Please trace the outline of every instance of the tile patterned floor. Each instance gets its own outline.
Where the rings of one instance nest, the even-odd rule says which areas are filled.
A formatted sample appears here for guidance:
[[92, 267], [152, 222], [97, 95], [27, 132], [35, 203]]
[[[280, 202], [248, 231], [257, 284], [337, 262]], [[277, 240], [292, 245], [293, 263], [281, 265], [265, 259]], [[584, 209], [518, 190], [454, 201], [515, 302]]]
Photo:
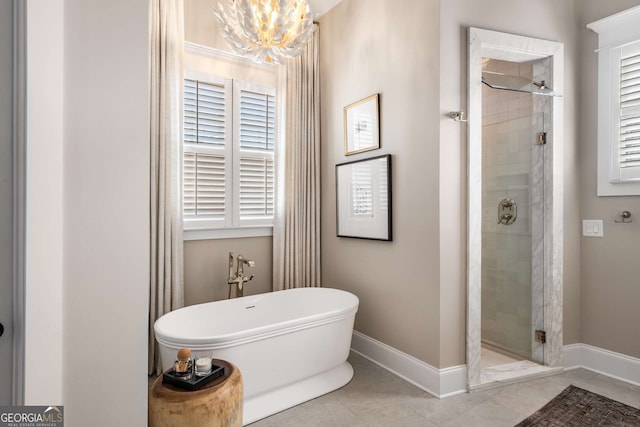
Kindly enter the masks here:
[[494, 427], [513, 426], [540, 408], [570, 384], [595, 392], [640, 409], [640, 388], [584, 369], [577, 369], [553, 376], [505, 386], [493, 389], [464, 394], [440, 400], [426, 393], [358, 355], [352, 353], [349, 359], [355, 370], [354, 379], [343, 388], [331, 393], [251, 424], [252, 427], [315, 427], [337, 426], [384, 427], [418, 426], [423, 427], [489, 426]]

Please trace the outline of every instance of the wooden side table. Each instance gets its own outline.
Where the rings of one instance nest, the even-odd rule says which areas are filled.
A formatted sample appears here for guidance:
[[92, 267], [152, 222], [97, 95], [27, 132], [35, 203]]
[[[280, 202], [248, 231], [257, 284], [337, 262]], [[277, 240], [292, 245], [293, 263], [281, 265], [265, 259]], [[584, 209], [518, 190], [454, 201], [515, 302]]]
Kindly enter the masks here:
[[184, 426], [195, 427], [213, 426], [228, 427], [242, 427], [243, 401], [243, 387], [241, 374], [237, 367], [224, 360], [214, 359], [213, 363], [225, 368], [224, 375], [195, 391], [189, 391], [167, 384], [162, 384], [162, 376], [158, 377], [153, 384], [149, 394], [148, 421], [149, 427], [180, 427]]

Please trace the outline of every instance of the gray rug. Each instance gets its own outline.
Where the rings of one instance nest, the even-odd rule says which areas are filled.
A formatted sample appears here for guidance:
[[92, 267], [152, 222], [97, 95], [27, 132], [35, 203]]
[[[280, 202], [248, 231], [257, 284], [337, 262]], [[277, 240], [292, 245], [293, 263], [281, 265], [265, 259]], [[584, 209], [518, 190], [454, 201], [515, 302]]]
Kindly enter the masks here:
[[515, 427], [536, 426], [564, 427], [569, 426], [583, 427], [598, 426], [617, 427], [640, 426], [640, 410], [611, 399], [571, 385], [539, 410]]

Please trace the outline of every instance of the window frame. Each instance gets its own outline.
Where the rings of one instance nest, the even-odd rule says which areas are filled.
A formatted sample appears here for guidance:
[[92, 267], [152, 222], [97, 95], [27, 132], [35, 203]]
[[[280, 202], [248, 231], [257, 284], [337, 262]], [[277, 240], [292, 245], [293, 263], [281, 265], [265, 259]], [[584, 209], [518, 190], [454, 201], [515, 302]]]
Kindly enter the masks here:
[[[271, 218], [245, 219], [240, 219], [240, 159], [243, 152], [249, 152], [256, 155], [252, 150], [242, 150], [240, 146], [240, 91], [245, 90], [267, 94], [274, 97], [276, 104], [274, 122], [275, 131], [273, 152], [267, 156], [274, 162], [274, 182], [277, 175], [276, 164], [278, 145], [277, 129], [278, 123], [278, 114], [277, 87], [245, 80], [225, 78], [211, 73], [186, 68], [184, 72], [184, 78], [224, 86], [225, 90], [225, 122], [225, 145], [223, 149], [205, 144], [189, 143], [184, 141], [184, 135], [181, 135], [182, 156], [187, 152], [207, 154], [219, 154], [224, 153], [225, 161], [225, 220], [206, 218], [183, 218], [183, 237], [185, 241], [193, 240], [239, 238], [272, 236], [275, 217], [275, 202], [274, 206], [274, 214]], [[183, 169], [180, 173], [181, 185], [183, 185]], [[184, 199], [180, 208], [184, 210]], [[184, 165], [183, 159], [180, 165]]]
[[640, 51], [640, 28], [636, 24], [640, 18], [640, 5], [594, 22], [586, 26], [598, 34], [598, 90], [597, 175], [597, 196], [627, 196], [640, 195], [640, 171], [636, 172], [623, 171], [619, 161], [620, 147], [621, 100], [620, 85], [620, 62], [622, 50], [637, 43]]

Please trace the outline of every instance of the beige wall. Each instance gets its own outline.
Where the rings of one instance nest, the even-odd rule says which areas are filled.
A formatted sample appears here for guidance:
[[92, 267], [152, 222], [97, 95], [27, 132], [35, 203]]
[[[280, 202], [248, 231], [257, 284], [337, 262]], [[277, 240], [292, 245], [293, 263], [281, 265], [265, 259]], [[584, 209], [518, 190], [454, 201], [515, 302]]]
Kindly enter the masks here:
[[[582, 285], [581, 294], [581, 342], [635, 357], [640, 357], [640, 264], [638, 256], [640, 252], [640, 196], [620, 197], [596, 197], [597, 105], [597, 55], [594, 51], [597, 47], [597, 34], [586, 28], [586, 24], [640, 4], [637, 0], [619, 0], [612, 2], [591, 0], [577, 9], [579, 20], [579, 36], [582, 43], [579, 79], [580, 89], [579, 102], [581, 106], [580, 117], [579, 141], [580, 187], [581, 215], [583, 219], [604, 219], [604, 238], [581, 238], [581, 250], [580, 254]], [[629, 210], [633, 215], [631, 224], [617, 224], [613, 221], [621, 210]]]
[[231, 50], [226, 42], [222, 37], [217, 28], [217, 24], [212, 9], [213, 0], [184, 0], [185, 39], [185, 41], [207, 46], [231, 53]]
[[228, 275], [228, 253], [233, 251], [236, 256], [241, 254], [247, 259], [255, 261], [255, 267], [244, 267], [245, 275], [255, 274], [255, 278], [251, 281], [244, 285], [244, 295], [252, 295], [272, 291], [272, 237], [266, 237], [254, 238], [202, 240], [185, 242], [184, 257], [185, 285], [185, 305], [190, 305], [219, 300], [228, 298], [229, 287], [227, 283]]
[[[64, 341], [57, 344], [64, 350], [63, 366], [65, 418], [69, 425], [113, 426], [114, 418], [132, 426], [144, 426], [147, 420], [147, 348], [149, 281], [149, 163], [149, 87], [148, 2], [144, 0], [64, 0], [64, 16], [54, 20], [64, 26], [64, 151], [64, 170], [63, 212], [64, 246], [64, 302], [48, 301], [64, 315]], [[49, 357], [48, 351], [42, 350], [35, 355], [40, 364]], [[49, 325], [43, 325], [42, 333], [48, 334]], [[47, 99], [56, 97], [49, 91], [44, 94]], [[43, 322], [50, 321], [45, 314], [40, 314]], [[45, 65], [35, 69], [41, 71], [50, 69]], [[50, 128], [43, 128], [44, 136], [48, 136]], [[43, 215], [50, 215], [45, 205]], [[46, 373], [36, 378], [39, 383]]]
[[[65, 304], [64, 255], [64, 137], [64, 29], [63, 13], [65, 8], [73, 8], [61, 0], [34, 0], [27, 5], [26, 97], [26, 164], [25, 273], [25, 405], [48, 405], [52, 402], [66, 402], [63, 388], [64, 338], [66, 333], [62, 308]], [[68, 311], [76, 313], [73, 305], [68, 305]], [[140, 358], [144, 357], [145, 350], [141, 348]], [[123, 336], [123, 342], [127, 341], [128, 336]], [[101, 363], [109, 363], [99, 357]]]
[[[439, 365], [439, 304], [438, 187], [438, 50], [439, 42], [438, 1], [345, 0], [320, 19], [321, 104], [322, 108], [322, 272], [324, 285], [351, 291], [361, 299], [354, 329], [435, 366]], [[393, 222], [394, 242], [336, 238], [335, 164], [388, 153], [392, 154]], [[375, 93], [380, 93], [380, 150], [346, 157], [343, 151], [343, 107]]]
[[[268, 292], [272, 291], [272, 237], [267, 237], [253, 238], [196, 240], [184, 242], [184, 267], [185, 305], [190, 305], [224, 299], [228, 298], [228, 252], [234, 252], [256, 262], [255, 268], [244, 269], [247, 274], [255, 274], [255, 278], [245, 286], [245, 295]], [[210, 47], [223, 51], [230, 52], [230, 48], [217, 30], [215, 18], [211, 10], [211, 0], [185, 0], [185, 41]], [[186, 55], [187, 65], [200, 70], [207, 70], [214, 74], [230, 78], [228, 63], [221, 61], [192, 54]], [[264, 71], [246, 70], [240, 75], [235, 75], [235, 78], [264, 82], [271, 78]]]
[[[147, 1], [32, 0], [27, 7], [27, 172], [26, 312], [25, 403], [31, 405], [66, 405], [65, 417], [69, 425], [113, 426], [113, 409], [131, 425], [146, 425], [149, 258], [149, 213], [148, 6]], [[113, 366], [125, 366], [129, 373], [114, 380]]]

